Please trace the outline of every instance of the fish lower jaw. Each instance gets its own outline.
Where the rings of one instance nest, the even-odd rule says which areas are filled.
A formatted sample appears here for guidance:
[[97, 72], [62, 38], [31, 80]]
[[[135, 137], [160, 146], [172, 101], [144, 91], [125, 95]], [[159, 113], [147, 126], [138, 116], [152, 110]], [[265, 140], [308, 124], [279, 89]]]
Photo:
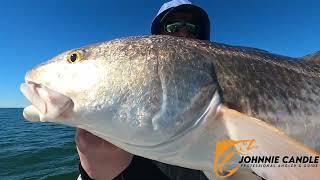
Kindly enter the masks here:
[[37, 122], [42, 121], [40, 122], [52, 121], [56, 121], [57, 119], [61, 120], [68, 119], [71, 115], [72, 110], [74, 105], [73, 102], [69, 102], [58, 111], [60, 112], [55, 113], [53, 113], [57, 115], [52, 115], [52, 113], [48, 115], [49, 114], [44, 114], [39, 111], [34, 105], [30, 105], [24, 108], [23, 113], [23, 117], [27, 120], [33, 122]]
[[40, 119], [41, 114], [39, 110], [32, 105], [28, 105], [30, 106], [25, 107], [23, 111], [23, 117], [27, 120], [32, 122], [36, 122], [41, 121], [41, 117]]
[[74, 107], [74, 103], [72, 99], [58, 92], [48, 88], [46, 86], [28, 81], [29, 82], [21, 84], [20, 89], [25, 96], [32, 104], [32, 105], [25, 108], [23, 114], [25, 118], [30, 121], [41, 121], [54, 120], [58, 118], [66, 119], [71, 111], [72, 113]]

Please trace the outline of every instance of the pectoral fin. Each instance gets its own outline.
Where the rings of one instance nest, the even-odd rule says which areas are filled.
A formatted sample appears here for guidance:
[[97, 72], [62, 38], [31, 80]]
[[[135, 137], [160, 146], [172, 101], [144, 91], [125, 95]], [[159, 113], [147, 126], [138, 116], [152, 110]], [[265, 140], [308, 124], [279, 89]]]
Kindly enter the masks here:
[[284, 132], [263, 121], [246, 115], [237, 111], [221, 106], [217, 114], [219, 118], [225, 126], [231, 139], [236, 140], [243, 140], [254, 139], [255, 141], [254, 146], [247, 150], [246, 155], [253, 156], [279, 156], [279, 164], [275, 163], [275, 167], [251, 167], [256, 174], [266, 179], [275, 179], [279, 180], [286, 179], [300, 179], [304, 180], [309, 179], [320, 179], [320, 165], [319, 163], [312, 164], [318, 167], [306, 167], [303, 165], [312, 165], [308, 163], [301, 164], [301, 168], [298, 163], [295, 167], [278, 167], [278, 165], [282, 164], [284, 156], [292, 157], [303, 156], [310, 156], [314, 157], [320, 155], [316, 151], [306, 146], [285, 134]]

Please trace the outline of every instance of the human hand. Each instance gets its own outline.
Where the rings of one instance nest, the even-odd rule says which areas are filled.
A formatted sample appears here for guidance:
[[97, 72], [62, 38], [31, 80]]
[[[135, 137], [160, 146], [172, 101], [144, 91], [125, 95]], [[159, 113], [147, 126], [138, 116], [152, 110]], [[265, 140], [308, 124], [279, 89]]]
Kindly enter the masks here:
[[128, 167], [132, 159], [133, 155], [123, 150], [100, 138], [96, 136], [85, 130], [78, 128], [76, 134], [75, 140], [77, 145], [77, 150], [80, 158], [81, 164], [83, 168], [91, 178], [98, 180], [110, 180], [119, 175], [122, 171]]

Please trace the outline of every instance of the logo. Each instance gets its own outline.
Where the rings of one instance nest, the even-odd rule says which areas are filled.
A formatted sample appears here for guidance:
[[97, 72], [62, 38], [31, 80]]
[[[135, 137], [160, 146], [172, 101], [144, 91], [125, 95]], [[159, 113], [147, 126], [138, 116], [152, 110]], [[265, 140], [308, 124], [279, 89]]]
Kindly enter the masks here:
[[254, 149], [259, 148], [255, 139], [246, 139], [244, 140], [222, 140], [217, 142], [216, 145], [215, 160], [214, 158], [213, 168], [214, 174], [219, 177], [227, 177], [231, 176], [238, 171], [241, 167], [245, 167], [274, 168], [297, 168], [302, 167], [306, 168], [319, 167], [319, 156], [293, 156], [263, 155], [257, 155], [255, 156], [250, 154]]
[[[215, 175], [221, 177], [228, 177], [232, 175], [237, 171], [240, 169], [241, 165], [239, 164], [235, 167], [231, 169], [227, 170], [224, 170], [225, 165], [236, 155], [236, 153], [239, 155], [246, 155], [248, 151], [252, 150], [253, 148], [257, 148], [257, 146], [255, 146], [255, 139], [251, 139], [247, 140], [237, 140], [239, 141], [231, 140], [223, 140], [219, 141], [216, 145], [216, 150], [214, 163], [213, 168]], [[229, 150], [228, 154], [226, 152]], [[225, 155], [224, 157], [222, 156]]]

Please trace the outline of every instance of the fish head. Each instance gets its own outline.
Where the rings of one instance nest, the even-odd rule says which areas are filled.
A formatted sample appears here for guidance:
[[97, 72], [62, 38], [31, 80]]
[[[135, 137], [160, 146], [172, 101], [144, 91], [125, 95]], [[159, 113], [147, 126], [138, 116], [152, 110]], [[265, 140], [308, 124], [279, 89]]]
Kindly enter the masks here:
[[29, 71], [26, 75], [25, 83], [21, 85], [21, 90], [33, 105], [25, 108], [24, 115], [26, 119], [56, 122], [85, 129], [111, 142], [118, 142], [140, 146], [154, 146], [167, 142], [183, 133], [196, 124], [207, 108], [213, 96], [217, 89], [217, 85], [214, 77], [214, 70], [207, 53], [198, 48], [200, 41], [164, 36], [147, 36], [145, 37], [134, 37], [119, 39], [71, 50], [63, 53]]

